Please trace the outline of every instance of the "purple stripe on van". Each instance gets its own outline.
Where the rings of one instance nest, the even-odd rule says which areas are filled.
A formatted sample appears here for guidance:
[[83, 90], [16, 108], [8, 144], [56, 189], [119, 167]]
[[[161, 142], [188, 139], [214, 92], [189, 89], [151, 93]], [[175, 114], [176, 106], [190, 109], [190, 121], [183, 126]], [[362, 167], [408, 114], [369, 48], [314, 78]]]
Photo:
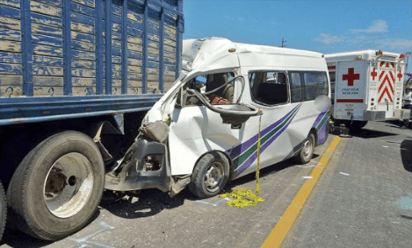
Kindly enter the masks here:
[[[253, 145], [257, 142], [258, 135], [256, 135], [251, 138], [243, 143], [237, 146], [232, 149], [227, 150], [226, 152], [232, 159], [235, 158], [247, 150]], [[291, 114], [298, 108], [301, 106], [299, 104], [283, 117], [263, 130], [261, 132], [261, 137], [263, 137], [264, 136], [275, 128], [287, 118]]]
[[[293, 119], [297, 113], [296, 111], [290, 120], [285, 126], [265, 143], [261, 146], [260, 151], [260, 153], [263, 153], [269, 145], [271, 145], [287, 128], [293, 120]], [[238, 174], [247, 169], [257, 158], [257, 150], [249, 159], [245, 161], [243, 165], [238, 168], [237, 167], [236, 173]]]

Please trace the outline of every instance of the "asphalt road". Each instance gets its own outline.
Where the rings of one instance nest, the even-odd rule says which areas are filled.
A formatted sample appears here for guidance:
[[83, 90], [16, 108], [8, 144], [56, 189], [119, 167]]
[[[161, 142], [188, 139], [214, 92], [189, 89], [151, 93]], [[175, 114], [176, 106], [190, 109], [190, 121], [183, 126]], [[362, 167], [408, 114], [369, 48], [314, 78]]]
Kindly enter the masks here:
[[354, 134], [352, 138], [342, 139], [339, 146], [313, 192], [281, 247], [412, 247], [411, 229], [412, 223], [412, 129], [399, 129], [398, 125], [388, 122], [370, 123], [360, 132]]
[[[171, 199], [168, 195], [156, 190], [145, 190], [136, 196], [126, 196], [122, 198], [107, 191], [92, 223], [81, 231], [63, 240], [56, 242], [39, 241], [16, 231], [6, 230], [1, 247], [134, 247], [260, 247], [296, 194], [308, 177], [333, 138], [331, 134], [326, 144], [317, 148], [315, 158], [309, 164], [302, 166], [291, 160], [261, 170], [261, 196], [266, 200], [256, 206], [242, 209], [231, 208], [226, 205], [226, 199], [216, 197], [205, 200], [199, 200], [186, 191]], [[282, 245], [286, 247], [411, 247], [410, 228], [412, 221], [412, 129], [399, 129], [397, 125], [386, 122], [381, 123], [369, 123], [364, 130], [349, 138], [342, 139]], [[246, 188], [255, 190], [254, 174], [231, 182], [228, 188]]]

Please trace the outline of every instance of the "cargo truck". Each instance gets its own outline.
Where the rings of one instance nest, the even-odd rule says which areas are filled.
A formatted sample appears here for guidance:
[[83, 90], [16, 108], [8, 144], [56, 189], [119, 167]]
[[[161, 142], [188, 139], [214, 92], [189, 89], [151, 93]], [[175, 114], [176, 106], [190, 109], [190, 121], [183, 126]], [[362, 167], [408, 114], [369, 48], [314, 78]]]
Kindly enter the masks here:
[[7, 199], [1, 198], [0, 232], [4, 227], [5, 199], [8, 206], [8, 222], [11, 226], [35, 237], [46, 240], [58, 240], [79, 230], [87, 224], [95, 212], [102, 196], [106, 168], [122, 157], [136, 138], [141, 121], [146, 112], [173, 84], [181, 69], [182, 36], [184, 31], [183, 0], [0, 0], [0, 163], [2, 172], [0, 178], [6, 190]]

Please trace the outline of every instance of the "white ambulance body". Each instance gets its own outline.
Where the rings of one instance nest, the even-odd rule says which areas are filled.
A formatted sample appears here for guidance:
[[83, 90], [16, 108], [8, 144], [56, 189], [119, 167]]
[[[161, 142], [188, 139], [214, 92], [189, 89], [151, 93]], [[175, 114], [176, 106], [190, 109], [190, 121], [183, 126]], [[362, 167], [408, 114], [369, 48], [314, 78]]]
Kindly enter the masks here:
[[402, 100], [405, 62], [405, 55], [401, 54], [370, 50], [361, 51], [338, 53], [325, 55], [326, 60], [330, 76], [332, 92], [332, 102], [333, 106], [332, 117], [337, 120], [362, 121], [381, 121], [391, 119], [402, 119], [409, 115], [409, 110], [402, 110]]

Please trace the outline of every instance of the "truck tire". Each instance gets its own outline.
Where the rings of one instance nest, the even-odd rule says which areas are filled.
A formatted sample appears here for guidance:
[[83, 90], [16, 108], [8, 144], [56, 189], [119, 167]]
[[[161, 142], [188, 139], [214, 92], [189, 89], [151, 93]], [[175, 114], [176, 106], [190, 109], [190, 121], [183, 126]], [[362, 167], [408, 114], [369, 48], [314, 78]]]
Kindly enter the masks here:
[[205, 198], [212, 197], [216, 195], [223, 190], [229, 178], [230, 169], [230, 165], [228, 160], [225, 156], [220, 153], [216, 152], [211, 152], [203, 156], [196, 164], [192, 175], [192, 179], [189, 185], [189, 190], [195, 195], [202, 199]]
[[0, 241], [1, 241], [4, 231], [6, 223], [7, 213], [7, 208], [5, 192], [1, 182], [0, 183]]
[[58, 240], [76, 232], [87, 224], [95, 212], [101, 200], [104, 184], [104, 164], [98, 148], [92, 140], [85, 134], [74, 131], [65, 131], [48, 137], [27, 154], [13, 175], [7, 193], [10, 222], [13, 228], [17, 228], [33, 237], [45, 240]]
[[313, 133], [310, 133], [309, 135], [303, 143], [303, 147], [295, 157], [301, 164], [305, 164], [309, 162], [312, 158], [314, 151], [316, 139]]

